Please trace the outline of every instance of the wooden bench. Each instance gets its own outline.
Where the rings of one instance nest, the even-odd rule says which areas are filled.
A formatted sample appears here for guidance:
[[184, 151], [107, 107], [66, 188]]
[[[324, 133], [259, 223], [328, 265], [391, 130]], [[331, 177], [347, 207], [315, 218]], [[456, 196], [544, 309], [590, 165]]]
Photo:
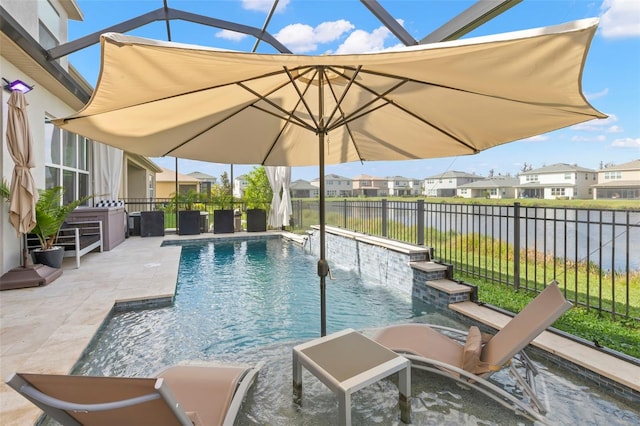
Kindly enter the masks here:
[[[76, 268], [80, 268], [80, 257], [87, 253], [99, 248], [100, 253], [103, 251], [103, 229], [101, 221], [82, 221], [80, 222], [65, 222], [59, 233], [54, 245], [64, 247], [64, 257], [75, 257], [76, 261]], [[26, 239], [26, 246], [29, 251], [40, 247], [40, 243], [36, 235], [32, 234], [27, 234]]]

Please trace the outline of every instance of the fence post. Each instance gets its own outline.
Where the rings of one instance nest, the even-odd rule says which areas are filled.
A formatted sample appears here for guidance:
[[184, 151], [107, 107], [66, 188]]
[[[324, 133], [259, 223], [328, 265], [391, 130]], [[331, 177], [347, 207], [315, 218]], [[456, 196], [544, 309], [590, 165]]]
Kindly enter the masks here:
[[424, 211], [425, 213], [425, 205], [424, 200], [417, 200], [417, 232], [418, 232], [417, 239], [417, 244], [423, 247], [424, 243], [425, 217]]
[[346, 229], [347, 229], [347, 198], [343, 199], [343, 228]]
[[515, 201], [514, 206], [514, 230], [513, 228], [514, 236], [513, 242], [514, 248], [514, 288], [516, 291], [519, 290], [520, 284], [520, 203]]
[[387, 202], [386, 198], [381, 200], [382, 216], [382, 236], [385, 237], [387, 236], [387, 220], [388, 216], [387, 207]]

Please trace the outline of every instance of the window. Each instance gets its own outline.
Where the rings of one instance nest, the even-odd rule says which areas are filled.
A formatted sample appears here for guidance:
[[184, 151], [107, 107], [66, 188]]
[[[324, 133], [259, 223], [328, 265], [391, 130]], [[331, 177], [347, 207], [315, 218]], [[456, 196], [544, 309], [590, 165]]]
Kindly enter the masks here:
[[538, 175], [527, 175], [526, 177], [526, 181], [529, 182], [534, 182], [538, 181]]
[[571, 173], [568, 173], [568, 172], [564, 174], [564, 179], [566, 180], [570, 180], [572, 176], [571, 177]]
[[88, 161], [88, 140], [83, 137], [58, 128], [48, 121], [45, 125], [45, 187], [50, 188], [60, 186], [64, 187], [63, 203], [67, 204], [72, 201], [90, 195]]
[[496, 188], [492, 188], [490, 191], [490, 195], [495, 196], [498, 194], [498, 193]]
[[554, 196], [564, 196], [565, 194], [565, 188], [551, 188], [551, 195]]
[[59, 44], [59, 39], [61, 19], [58, 13], [51, 3], [47, 0], [37, 2], [38, 6], [39, 30], [38, 36], [39, 42], [43, 48], [48, 49], [55, 47]]
[[622, 172], [620, 171], [612, 171], [608, 172], [604, 172], [604, 179], [607, 180], [615, 180], [622, 179]]
[[155, 186], [155, 175], [149, 174], [148, 177], [148, 195], [150, 199], [156, 198], [155, 197], [155, 190], [154, 192]]

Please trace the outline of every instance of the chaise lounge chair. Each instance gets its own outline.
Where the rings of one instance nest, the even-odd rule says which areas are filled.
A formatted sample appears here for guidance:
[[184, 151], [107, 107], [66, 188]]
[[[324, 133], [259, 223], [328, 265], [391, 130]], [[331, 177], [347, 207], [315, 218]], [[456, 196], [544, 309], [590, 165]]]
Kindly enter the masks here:
[[154, 378], [107, 377], [13, 373], [6, 382], [13, 388], [40, 408], [49, 416], [64, 425], [218, 425], [232, 426], [246, 393], [253, 382], [260, 366], [254, 367], [214, 365], [178, 365], [164, 370]]
[[[535, 367], [523, 350], [540, 334], [573, 305], [564, 298], [555, 280], [494, 336], [481, 334], [478, 327], [473, 326], [466, 332], [446, 327], [426, 324], [409, 324], [389, 326], [378, 331], [373, 338], [378, 342], [411, 360], [412, 367], [451, 377], [467, 386], [478, 390], [505, 406], [533, 420], [543, 420], [547, 410], [536, 394], [535, 377], [538, 373]], [[489, 379], [491, 375], [507, 366], [522, 391], [524, 399], [517, 397]]]

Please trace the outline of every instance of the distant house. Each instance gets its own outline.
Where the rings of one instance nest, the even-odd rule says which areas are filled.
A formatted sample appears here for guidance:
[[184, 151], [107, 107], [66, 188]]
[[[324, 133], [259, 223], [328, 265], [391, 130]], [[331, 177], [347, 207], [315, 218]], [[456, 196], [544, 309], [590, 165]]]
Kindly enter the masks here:
[[209, 197], [211, 194], [212, 187], [216, 184], [217, 178], [213, 176], [197, 171], [187, 174], [193, 177], [200, 181], [200, 192], [205, 195]]
[[[171, 198], [176, 192], [176, 172], [170, 169], [162, 168], [162, 172], [156, 174], [156, 198]], [[200, 190], [200, 181], [192, 176], [178, 173], [177, 177], [178, 183], [178, 193], [185, 193], [193, 190], [199, 192]]]
[[507, 176], [496, 176], [462, 185], [457, 188], [456, 195], [465, 198], [489, 198], [494, 199], [515, 198], [516, 187], [520, 182], [518, 178]]
[[400, 176], [386, 177], [387, 182], [388, 192], [388, 196], [402, 196], [421, 195], [421, 181], [416, 179], [412, 179]]
[[640, 199], [640, 159], [629, 162], [600, 169], [597, 173], [597, 184], [592, 185], [594, 199]]
[[305, 180], [300, 179], [291, 183], [290, 187], [291, 197], [294, 198], [314, 198], [319, 197], [319, 188], [310, 184], [309, 182]]
[[564, 163], [559, 163], [520, 173], [519, 179], [521, 181], [517, 187], [516, 198], [572, 199], [588, 199], [592, 198], [592, 190], [591, 186], [595, 183], [597, 174], [594, 170]]
[[244, 196], [245, 191], [248, 185], [248, 182], [247, 175], [244, 174], [234, 178], [233, 186], [233, 190], [232, 193], [235, 198], [243, 198]]
[[459, 186], [463, 185], [484, 179], [484, 177], [474, 174], [457, 171], [448, 171], [440, 174], [428, 177], [424, 180], [424, 189], [422, 193], [425, 195], [433, 197], [451, 197], [456, 195], [456, 191]]
[[388, 195], [387, 180], [388, 179], [376, 177], [364, 174], [360, 174], [352, 179], [353, 196], [365, 196], [369, 197], [384, 196]]
[[[352, 184], [352, 179], [345, 177], [340, 176], [333, 174], [325, 175], [325, 196], [332, 197], [350, 197], [353, 195]], [[311, 181], [311, 184], [319, 189], [320, 183], [319, 179], [315, 179]]]

